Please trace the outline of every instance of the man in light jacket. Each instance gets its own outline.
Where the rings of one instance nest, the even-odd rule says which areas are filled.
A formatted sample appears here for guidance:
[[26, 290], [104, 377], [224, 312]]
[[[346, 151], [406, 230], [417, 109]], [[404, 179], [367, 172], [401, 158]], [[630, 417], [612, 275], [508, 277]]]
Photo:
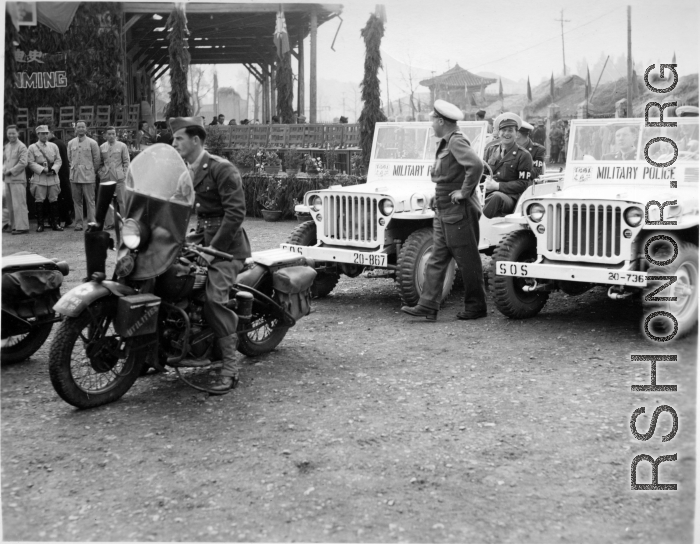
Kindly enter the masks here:
[[75, 231], [83, 231], [83, 197], [87, 203], [87, 222], [95, 222], [95, 195], [96, 173], [99, 169], [101, 160], [99, 147], [96, 141], [86, 135], [87, 130], [85, 121], [79, 120], [76, 124], [76, 137], [68, 142], [68, 156], [70, 163], [70, 178], [75, 214]]
[[26, 174], [25, 169], [28, 163], [28, 150], [24, 143], [18, 139], [17, 125], [9, 125], [6, 130], [8, 141], [4, 148], [3, 159], [3, 179], [5, 186], [5, 202], [7, 206], [9, 226], [12, 230], [12, 234], [23, 234], [28, 233], [29, 228], [26, 198]]
[[[130, 162], [128, 149], [125, 143], [117, 140], [116, 135], [116, 129], [113, 127], [106, 127], [105, 134], [106, 141], [100, 146], [101, 160], [101, 166], [98, 173], [100, 177], [101, 182], [112, 181], [117, 181], [115, 193], [120, 213], [124, 214], [124, 207], [125, 187], [124, 183]], [[113, 228], [115, 220], [113, 211], [110, 209], [107, 214], [105, 221], [105, 228], [109, 229]]]

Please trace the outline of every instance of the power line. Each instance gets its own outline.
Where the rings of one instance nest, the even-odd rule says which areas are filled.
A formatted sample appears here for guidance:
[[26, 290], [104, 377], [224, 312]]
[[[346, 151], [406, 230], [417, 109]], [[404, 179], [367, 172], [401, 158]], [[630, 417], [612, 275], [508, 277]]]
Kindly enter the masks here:
[[560, 18], [555, 20], [555, 21], [559, 21], [561, 24], [561, 34], [562, 44], [563, 66], [563, 75], [566, 76], [565, 50], [564, 45], [564, 28], [563, 26], [564, 22], [572, 22], [569, 20], [564, 20], [563, 17], [563, 8], [561, 11]]
[[[539, 46], [559, 37], [560, 36], [553, 36], [543, 41], [526, 48], [522, 49], [515, 53], [507, 55], [503, 57], [483, 63], [483, 64], [468, 68], [471, 70], [475, 70], [514, 56], [518, 56], [524, 52]], [[564, 32], [564, 34], [568, 34], [592, 23], [622, 8], [621, 7], [617, 7], [592, 20], [573, 28], [568, 31]]]

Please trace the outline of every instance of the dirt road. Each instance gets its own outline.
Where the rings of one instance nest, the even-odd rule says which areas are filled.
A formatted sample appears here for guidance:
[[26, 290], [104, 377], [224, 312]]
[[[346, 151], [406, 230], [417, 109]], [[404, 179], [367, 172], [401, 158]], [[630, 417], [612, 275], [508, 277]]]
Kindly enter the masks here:
[[[30, 361], [2, 368], [2, 503], [5, 540], [306, 541], [408, 541], [513, 543], [584, 542], [692, 542], [695, 492], [696, 335], [663, 349], [645, 342], [640, 332], [641, 305], [633, 300], [611, 301], [600, 287], [576, 299], [556, 292], [539, 317], [524, 321], [508, 320], [490, 305], [488, 318], [471, 323], [454, 320], [462, 293], [454, 292], [435, 324], [402, 315], [398, 293], [389, 280], [343, 277], [331, 296], [315, 303], [315, 312], [294, 326], [276, 352], [245, 361], [241, 386], [231, 395], [211, 398], [187, 388], [172, 374], [146, 376], [116, 404], [81, 412], [61, 401], [50, 386], [47, 365], [48, 342]], [[80, 232], [3, 236], [3, 256], [23, 249], [69, 260], [72, 270], [67, 287], [75, 286], [86, 268]], [[679, 461], [660, 464], [660, 483], [678, 482], [678, 492], [630, 491], [630, 462], [641, 452], [654, 456], [677, 453]], [[670, 416], [661, 415], [655, 437], [644, 443], [630, 433], [630, 416], [638, 406], [647, 407], [637, 426], [643, 433], [656, 406], [670, 404], [679, 415], [678, 435], [663, 445], [660, 437], [670, 431]], [[658, 363], [658, 383], [678, 384], [678, 393], [632, 393], [630, 385], [649, 382], [649, 363], [629, 362], [633, 353], [677, 353], [678, 363]], [[255, 250], [272, 247], [284, 240], [295, 223], [245, 222]], [[649, 482], [649, 464], [640, 465], [640, 482]]]

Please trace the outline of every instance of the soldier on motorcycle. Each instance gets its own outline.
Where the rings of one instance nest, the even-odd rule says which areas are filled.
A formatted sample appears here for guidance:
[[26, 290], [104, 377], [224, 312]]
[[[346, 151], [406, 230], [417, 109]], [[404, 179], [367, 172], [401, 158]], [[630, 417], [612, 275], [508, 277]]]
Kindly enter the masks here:
[[226, 306], [229, 299], [229, 292], [244, 264], [245, 259], [251, 256], [249, 241], [242, 225], [245, 215], [245, 203], [241, 177], [234, 165], [222, 158], [208, 153], [204, 148], [206, 134], [201, 117], [177, 117], [169, 120], [173, 135], [173, 146], [189, 166], [195, 193], [195, 210], [197, 217], [196, 240], [190, 235], [190, 240], [232, 255], [236, 258], [231, 262], [211, 256], [206, 286], [206, 301], [203, 310], [206, 321], [212, 327], [222, 354], [223, 364], [220, 376], [217, 382], [208, 387], [211, 392], [225, 394], [236, 386], [239, 380], [239, 367], [236, 356], [238, 337], [236, 333], [238, 320], [237, 314]]

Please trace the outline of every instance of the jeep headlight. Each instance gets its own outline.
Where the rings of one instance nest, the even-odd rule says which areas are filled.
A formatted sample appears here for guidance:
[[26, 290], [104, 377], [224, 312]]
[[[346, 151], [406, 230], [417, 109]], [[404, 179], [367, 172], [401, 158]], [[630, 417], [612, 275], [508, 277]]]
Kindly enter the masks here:
[[634, 206], [627, 209], [624, 213], [624, 219], [627, 224], [631, 227], [636, 227], [642, 222], [643, 216], [643, 210], [639, 207]]
[[321, 197], [317, 195], [312, 195], [314, 196], [310, 197], [309, 204], [312, 211], [317, 212], [322, 208], [322, 201]]
[[386, 198], [379, 201], [379, 209], [382, 214], [387, 216], [391, 214], [394, 209], [394, 205], [392, 200]]
[[532, 203], [527, 209], [527, 214], [533, 222], [538, 223], [542, 220], [545, 213], [545, 209], [543, 205], [539, 203]]

